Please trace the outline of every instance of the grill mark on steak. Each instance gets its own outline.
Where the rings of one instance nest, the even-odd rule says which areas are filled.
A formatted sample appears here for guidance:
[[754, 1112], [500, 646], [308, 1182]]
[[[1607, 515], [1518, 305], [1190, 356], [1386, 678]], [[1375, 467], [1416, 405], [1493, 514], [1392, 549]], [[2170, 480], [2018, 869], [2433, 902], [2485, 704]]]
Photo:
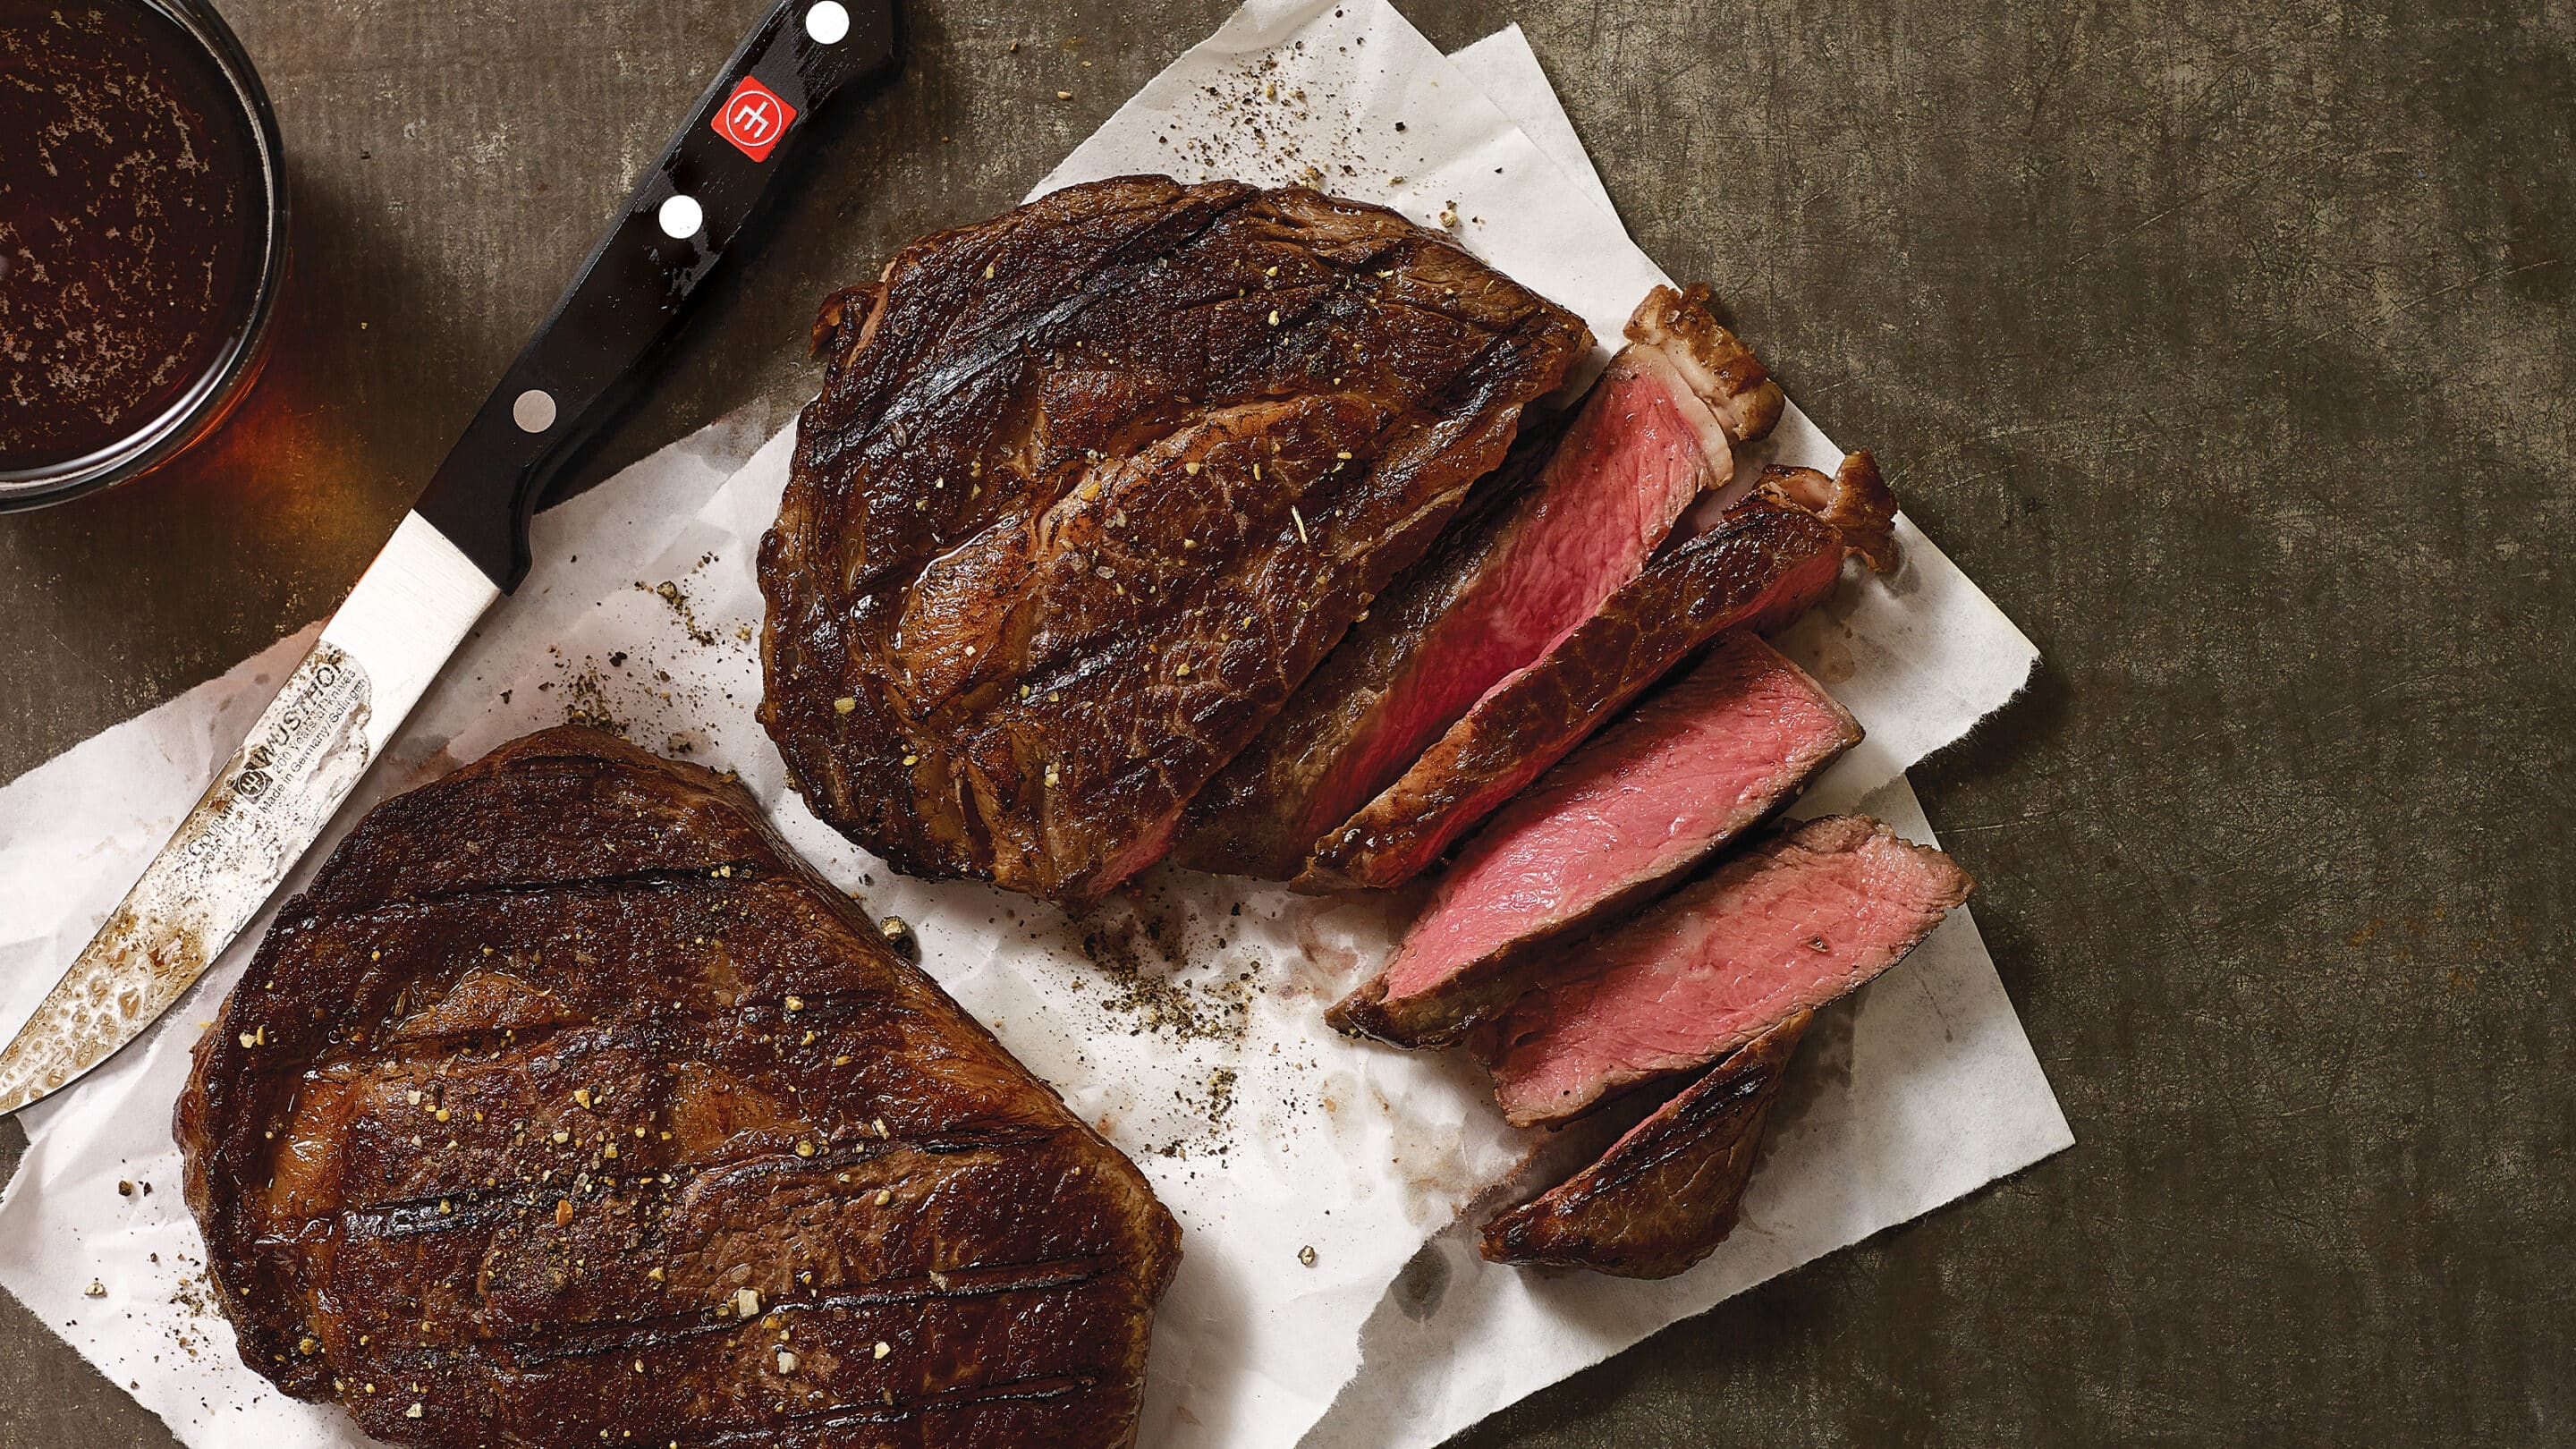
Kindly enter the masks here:
[[[717, 862], [711, 867], [665, 867], [563, 880], [477, 882], [443, 890], [391, 895], [364, 906], [342, 906], [303, 913], [296, 924], [310, 928], [334, 921], [358, 919], [395, 913], [409, 908], [513, 896], [550, 896], [569, 893], [604, 894], [692, 890], [710, 893], [729, 893], [750, 882], [749, 875], [757, 863], [747, 858]], [[725, 869], [740, 873], [743, 879], [709, 879], [710, 870]]]
[[[496, 1032], [488, 1028], [461, 1028], [451, 1031], [415, 1035], [407, 1030], [396, 1039], [384, 1042], [369, 1066], [330, 1066], [310, 1072], [305, 1080], [314, 1085], [364, 1085], [392, 1080], [397, 1073], [409, 1073], [426, 1064], [491, 1066], [500, 1071], [554, 1047], [557, 1037], [574, 1038], [574, 1050], [581, 1050], [585, 1029], [566, 1022]], [[669, 1027], [758, 1026], [762, 1018], [747, 1012], [719, 1013], [667, 1009], [623, 1023], [631, 1029], [653, 1032], [657, 1041], [674, 1042], [684, 1039], [666, 1034]], [[800, 1024], [817, 1025], [832, 1018], [830, 1008], [811, 1005], [796, 1017]], [[866, 1005], [885, 1005], [879, 997], [839, 1002], [845, 1016]], [[688, 1065], [709, 1065], [704, 1059], [689, 1058]], [[460, 1079], [449, 1075], [441, 1079], [452, 1084]]]
[[942, 1271], [936, 1281], [928, 1275], [875, 1282], [781, 1303], [761, 1319], [710, 1320], [704, 1312], [664, 1314], [648, 1318], [571, 1323], [507, 1342], [522, 1365], [619, 1354], [694, 1338], [754, 1331], [769, 1333], [768, 1321], [854, 1308], [1058, 1291], [1088, 1285], [1103, 1276], [1110, 1266], [1098, 1254], [1026, 1263], [982, 1264]]
[[[588, 731], [564, 728], [520, 741], [369, 814], [272, 930], [199, 1051], [176, 1123], [214, 1287], [247, 1363], [292, 1395], [341, 1402], [369, 1435], [401, 1446], [501, 1442], [534, 1449], [740, 1436], [806, 1443], [811, 1415], [858, 1402], [883, 1415], [947, 1391], [904, 1440], [919, 1449], [1008, 1441], [1106, 1447], [1131, 1443], [1153, 1303], [1171, 1275], [1177, 1230], [1134, 1169], [881, 940], [872, 922], [786, 852], [741, 789]], [[792, 1374], [749, 1321], [715, 1312], [744, 1287], [796, 1323]]]
[[[853, 1403], [799, 1415], [792, 1423], [793, 1428], [831, 1429], [861, 1425], [900, 1422], [917, 1416], [920, 1411], [969, 1407], [995, 1402], [1040, 1401], [1059, 1398], [1091, 1388], [1096, 1381], [1085, 1377], [1056, 1376], [1018, 1380], [1010, 1383], [959, 1389], [883, 1408]], [[766, 1436], [726, 1432], [708, 1441], [712, 1445], [747, 1444], [771, 1445], [778, 1442]]]
[[[1109, 298], [1123, 297], [1168, 267], [1168, 251], [1195, 241], [1250, 191], [1240, 183], [1221, 183], [1179, 200], [1177, 226], [1146, 229], [1122, 241], [1099, 263], [1084, 271], [1081, 289], [1051, 305], [970, 339], [963, 355], [928, 370], [921, 385], [896, 394], [870, 422], [844, 441], [828, 444], [824, 458], [836, 461], [845, 447], [870, 445], [882, 433], [899, 445], [907, 441], [904, 425], [950, 400], [965, 385], [986, 376], [1025, 347]], [[853, 349], [873, 343], [886, 312], [881, 304], [850, 339]], [[967, 228], [922, 239], [915, 248], [940, 243], [975, 229]], [[980, 253], [988, 267], [997, 267], [1004, 256], [999, 248]], [[1161, 216], [1161, 208], [1142, 206], [1132, 209], [1138, 215]], [[880, 300], [901, 260], [889, 266], [889, 281], [879, 284]], [[1147, 253], [1140, 257], [1127, 254], [1135, 249]], [[1185, 304], [1182, 310], [1211, 303]]]
[[[1179, 225], [1145, 229], [1125, 238], [1082, 269], [1079, 289], [1032, 314], [1006, 314], [965, 343], [962, 354], [927, 368], [917, 384], [882, 401], [872, 419], [836, 436], [825, 433], [816, 446], [817, 465], [836, 464], [886, 438], [899, 447], [910, 441], [907, 426], [951, 401], [961, 390], [1018, 357], [1026, 347], [1106, 299], [1125, 296], [1165, 266], [1167, 250], [1193, 242], [1248, 190], [1239, 183], [1222, 183], [1183, 200], [1172, 214]], [[839, 358], [874, 344], [887, 315], [893, 274], [904, 258], [898, 257], [879, 283], [851, 289], [827, 299], [816, 327], [815, 350]], [[977, 229], [966, 228], [922, 238], [906, 251], [943, 246]], [[871, 310], [853, 326], [846, 314], [846, 302], [863, 293]], [[1002, 258], [998, 249], [985, 249], [968, 258], [996, 268]], [[825, 414], [836, 419], [855, 415], [856, 403], [843, 403]], [[1111, 208], [1141, 215], [1162, 215], [1160, 207]], [[952, 325], [938, 328], [939, 341], [954, 334]], [[833, 401], [828, 386], [816, 406]]]
[[[486, 1063], [509, 1051], [525, 1055], [563, 1032], [579, 1036], [580, 1029], [563, 1021], [504, 1028], [464, 1025], [448, 1028], [419, 1028], [413, 1019], [392, 1029], [393, 1035], [379, 1037], [383, 1050], [364, 1068], [344, 1064], [318, 1068], [311, 1079], [321, 1081], [382, 1079], [390, 1069], [448, 1054], [468, 1063], [477, 1044]], [[860, 990], [822, 991], [797, 995], [803, 1006], [791, 1012], [782, 996], [745, 998], [725, 1010], [649, 1005], [641, 1014], [620, 1020], [621, 1027], [658, 1033], [656, 1040], [668, 1041], [667, 1028], [676, 1025], [701, 1028], [721, 1024], [754, 1027], [792, 1022], [801, 1028], [813, 1028], [864, 1012], [910, 1014], [910, 1008], [892, 996]]]
[[1134, 177], [1066, 189], [982, 225], [926, 237], [903, 250], [878, 286], [834, 298], [819, 333], [832, 359], [822, 394], [803, 414], [790, 484], [761, 552], [765, 694], [760, 714], [818, 815], [902, 871], [975, 877], [1063, 901], [1088, 900], [1161, 855], [1188, 800], [1260, 727], [1373, 596], [1438, 533], [1471, 481], [1501, 459], [1524, 405], [1552, 389], [1584, 341], [1581, 323], [1393, 213], [1312, 194]]
[[1620, 1137], [1597, 1161], [1533, 1201], [1491, 1218], [1481, 1234], [1480, 1254], [1492, 1262], [1584, 1268], [1616, 1276], [1651, 1279], [1674, 1276], [1701, 1261], [1732, 1232], [1758, 1156], [1769, 1111], [1811, 1013], [1799, 1012], [1742, 1047]]
[[[547, 753], [560, 731], [545, 731], [518, 741], [533, 753], [513, 756], [507, 778], [461, 772], [438, 783], [449, 787], [435, 792], [415, 791], [384, 801], [350, 832], [345, 869], [316, 881], [281, 920], [318, 917], [400, 896], [432, 897], [521, 883], [575, 883], [589, 878], [716, 869], [744, 859], [768, 860], [776, 848], [764, 825], [690, 794], [675, 798], [646, 775], [595, 754]], [[519, 822], [513, 834], [494, 834], [483, 822], [503, 811]]]
[[[864, 1139], [833, 1147], [844, 1155], [828, 1157], [820, 1149], [814, 1158], [769, 1154], [703, 1163], [658, 1164], [608, 1175], [695, 1178], [749, 1169], [782, 1172], [846, 1172], [851, 1165], [906, 1149], [939, 1156], [1038, 1144], [1055, 1135], [1040, 1129], [998, 1128], [985, 1131], [953, 1132], [913, 1138]], [[352, 1204], [305, 1219], [306, 1224], [341, 1223], [360, 1228], [382, 1219], [391, 1233], [438, 1231], [457, 1226], [478, 1207], [499, 1211], [533, 1204], [542, 1194], [548, 1207], [561, 1190], [533, 1177], [506, 1184], [465, 1184], [410, 1192], [403, 1197]], [[300, 1240], [302, 1233], [261, 1238], [262, 1242], [288, 1242]]]

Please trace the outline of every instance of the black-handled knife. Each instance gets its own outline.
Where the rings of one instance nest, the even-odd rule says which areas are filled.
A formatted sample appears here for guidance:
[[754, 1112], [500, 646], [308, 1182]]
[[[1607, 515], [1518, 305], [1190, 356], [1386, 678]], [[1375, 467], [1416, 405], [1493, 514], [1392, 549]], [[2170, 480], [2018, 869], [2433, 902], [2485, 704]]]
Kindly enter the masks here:
[[528, 570], [525, 523], [548, 482], [649, 375], [652, 358], [671, 340], [689, 301], [750, 225], [819, 110], [840, 88], [887, 70], [895, 55], [891, 0], [789, 0], [776, 6], [742, 43], [658, 160], [636, 183], [623, 211], [602, 236], [551, 314], [487, 398], [419, 500], [416, 511], [506, 591]]
[[101, 1062], [159, 1017], [238, 935], [309, 847], [481, 615], [528, 572], [527, 521], [544, 489], [639, 385], [678, 330], [691, 301], [728, 251], [742, 242], [833, 94], [891, 73], [897, 52], [893, 0], [781, 0], [762, 17], [644, 176], [547, 319], [480, 408], [410, 513], [179, 829], [0, 1057], [0, 1116], [40, 1099]]

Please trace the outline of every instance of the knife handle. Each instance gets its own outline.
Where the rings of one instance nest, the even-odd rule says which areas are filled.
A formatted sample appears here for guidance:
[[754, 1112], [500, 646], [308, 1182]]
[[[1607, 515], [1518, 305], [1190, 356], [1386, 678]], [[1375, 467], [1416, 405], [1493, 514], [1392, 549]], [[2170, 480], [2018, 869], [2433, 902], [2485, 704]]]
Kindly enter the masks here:
[[640, 387], [650, 362], [671, 341], [690, 303], [727, 252], [742, 240], [809, 134], [816, 113], [835, 92], [891, 72], [897, 45], [893, 0], [779, 0], [754, 27], [633, 191], [550, 315], [478, 410], [415, 508], [503, 590], [513, 590], [529, 569], [527, 522], [546, 487]]

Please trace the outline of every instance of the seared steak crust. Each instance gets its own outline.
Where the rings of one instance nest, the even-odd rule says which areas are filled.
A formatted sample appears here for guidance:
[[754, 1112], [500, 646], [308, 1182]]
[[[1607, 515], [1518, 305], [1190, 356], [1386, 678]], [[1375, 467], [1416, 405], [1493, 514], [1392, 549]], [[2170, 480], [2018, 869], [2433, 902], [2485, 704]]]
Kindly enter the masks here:
[[[1530, 511], [1531, 485], [1562, 433], [1563, 416], [1528, 420], [1504, 465], [1475, 489], [1452, 523], [1423, 557], [1391, 583], [1257, 736], [1191, 802], [1171, 862], [1202, 871], [1284, 881], [1298, 873], [1321, 833], [1347, 817], [1352, 802], [1333, 814], [1329, 786], [1353, 747], [1401, 705], [1402, 684], [1421, 664], [1444, 619], [1476, 590]], [[1360, 798], [1386, 783], [1379, 779]]]
[[803, 412], [789, 486], [763, 548], [765, 723], [816, 813], [900, 870], [979, 878], [1056, 900], [1087, 900], [1163, 854], [1183, 806], [1265, 723], [1391, 577], [1425, 551], [1474, 480], [1501, 461], [1526, 404], [1552, 390], [1589, 341], [1582, 322], [1393, 212], [1308, 192], [1135, 176], [1065, 189], [983, 224], [925, 237], [902, 250], [879, 285], [833, 299], [820, 335], [831, 356], [822, 394]]
[[1491, 1262], [1583, 1268], [1632, 1279], [1675, 1276], [1705, 1258], [1732, 1230], [1757, 1157], [1771, 1103], [1812, 1014], [1800, 1012], [1741, 1048], [1623, 1135], [1598, 1161], [1535, 1200], [1497, 1215], [1483, 1229], [1479, 1252]]
[[740, 787], [582, 729], [534, 734], [370, 813], [278, 921], [203, 1043], [177, 1113], [188, 1197], [209, 1244], [209, 1275], [247, 1363], [299, 1399], [336, 1401], [387, 1443], [593, 1449], [601, 1443], [798, 1446], [1131, 1443], [1153, 1306], [1177, 1261], [1177, 1229], [1142, 1177], [771, 834]]

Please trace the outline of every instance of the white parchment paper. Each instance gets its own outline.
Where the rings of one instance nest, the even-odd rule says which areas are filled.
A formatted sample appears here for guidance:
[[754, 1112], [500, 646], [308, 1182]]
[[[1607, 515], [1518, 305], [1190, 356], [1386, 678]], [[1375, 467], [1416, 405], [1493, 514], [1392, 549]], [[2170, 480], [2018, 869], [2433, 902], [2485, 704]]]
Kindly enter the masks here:
[[[1410, 900], [1323, 901], [1166, 871], [1082, 921], [978, 886], [904, 881], [822, 827], [788, 793], [750, 710], [759, 694], [751, 556], [785, 479], [784, 434], [714, 487], [744, 439], [703, 437], [648, 461], [542, 520], [537, 580], [472, 643], [346, 813], [567, 713], [616, 723], [641, 743], [738, 770], [794, 843], [839, 883], [919, 926], [929, 970], [1143, 1165], [1184, 1225], [1185, 1264], [1159, 1319], [1143, 1441], [1150, 1446], [1434, 1442], [1458, 1426], [1733, 1290], [1915, 1214], [2066, 1144], [2064, 1123], [1965, 915], [1815, 1032], [1779, 1114], [1742, 1231], [1702, 1268], [1662, 1286], [1530, 1277], [1481, 1266], [1447, 1228], [1467, 1203], [1498, 1188], [1536, 1144], [1502, 1126], [1477, 1076], [1459, 1060], [1348, 1044], [1320, 1026], [1320, 1009], [1385, 949]], [[1383, 3], [1253, 4], [1149, 86], [1039, 188], [1128, 170], [1316, 181], [1438, 223], [1453, 211], [1460, 240], [1615, 336], [1629, 308], [1660, 275], [1626, 237], [1516, 35], [1453, 66]], [[233, 1359], [229, 1331], [202, 1308], [196, 1235], [178, 1198], [167, 1113], [212, 998], [202, 994], [88, 1083], [28, 1113], [31, 1151], [0, 1209], [0, 1281], [196, 1446], [358, 1443], [343, 1418], [280, 1400]], [[104, 914], [295, 655], [284, 644], [222, 679], [83, 745], [0, 793], [0, 1029], [12, 1029]], [[1903, 831], [1929, 838], [1899, 772], [2010, 696], [2034, 658], [2026, 642], [1918, 532], [1901, 574], [1857, 583], [1790, 642], [1873, 733], [1817, 790], [1820, 803], [1869, 801]], [[1774, 445], [1782, 459], [1831, 466], [1837, 451], [1794, 411]], [[1558, 162], [1487, 95], [1485, 84], [1551, 140]], [[210, 974], [207, 993], [227, 988], [247, 953], [237, 948]]]

